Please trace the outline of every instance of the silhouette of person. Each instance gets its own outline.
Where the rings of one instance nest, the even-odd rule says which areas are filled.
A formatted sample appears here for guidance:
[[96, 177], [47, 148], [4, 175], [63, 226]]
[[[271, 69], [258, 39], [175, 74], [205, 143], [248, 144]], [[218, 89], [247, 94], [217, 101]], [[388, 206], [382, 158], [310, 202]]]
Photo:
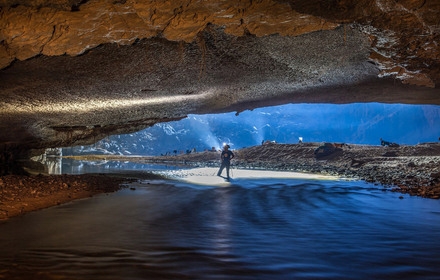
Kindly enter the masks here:
[[224, 168], [226, 168], [227, 177], [228, 181], [230, 178], [229, 174], [230, 164], [231, 158], [232, 160], [235, 156], [233, 152], [229, 150], [230, 146], [228, 145], [224, 145], [223, 150], [221, 154], [221, 165], [219, 170], [217, 174], [217, 176], [221, 176], [221, 174]]

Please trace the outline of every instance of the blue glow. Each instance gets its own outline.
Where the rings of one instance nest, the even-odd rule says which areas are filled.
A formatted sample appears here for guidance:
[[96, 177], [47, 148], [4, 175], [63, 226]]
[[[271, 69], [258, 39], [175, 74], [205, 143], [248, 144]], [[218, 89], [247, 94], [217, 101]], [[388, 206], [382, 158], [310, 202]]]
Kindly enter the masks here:
[[216, 148], [220, 147], [220, 143], [218, 138], [212, 133], [209, 121], [208, 120], [208, 116], [206, 115], [192, 115], [187, 118], [189, 122], [189, 124], [191, 131], [198, 131], [198, 133], [200, 137], [198, 140], [202, 143], [207, 147], [216, 147]]
[[380, 138], [394, 142], [411, 145], [426, 142], [437, 142], [440, 135], [440, 106], [426, 105], [385, 104], [377, 103], [362, 103], [360, 104], [346, 104], [342, 105], [328, 104], [293, 104], [255, 109], [255, 110], [242, 112], [237, 116], [233, 113], [213, 115], [207, 115], [207, 120], [211, 121], [214, 132], [220, 134], [220, 130], [214, 130], [220, 123], [222, 127], [228, 124], [230, 128], [222, 130], [227, 132], [222, 135], [230, 137], [237, 146], [247, 146], [260, 144], [262, 140], [273, 140], [280, 143], [297, 143], [301, 136], [304, 142], [340, 142], [360, 144], [380, 145]]
[[337, 104], [292, 104], [254, 109], [242, 112], [238, 116], [235, 112], [222, 114], [192, 115], [180, 121], [159, 124], [136, 133], [117, 136], [112, 136], [105, 140], [105, 145], [100, 141], [91, 147], [97, 148], [106, 147], [101, 150], [110, 153], [116, 153], [109, 147], [117, 147], [116, 151], [129, 154], [154, 155], [169, 153], [174, 151], [183, 152], [194, 149], [200, 151], [213, 148], [220, 149], [223, 143], [227, 143], [234, 149], [261, 144], [263, 140], [275, 141], [279, 143], [298, 143], [300, 137], [306, 142], [339, 142], [357, 144], [380, 145], [380, 139], [401, 144], [411, 145], [427, 142], [438, 142], [440, 135], [440, 105], [415, 105], [371, 103]]

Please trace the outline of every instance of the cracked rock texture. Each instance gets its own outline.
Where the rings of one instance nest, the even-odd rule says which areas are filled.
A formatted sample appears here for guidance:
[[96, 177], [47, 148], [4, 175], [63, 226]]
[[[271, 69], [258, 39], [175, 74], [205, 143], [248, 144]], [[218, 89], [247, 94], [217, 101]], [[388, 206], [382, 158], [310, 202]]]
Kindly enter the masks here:
[[301, 0], [204, 0], [143, 1], [117, 0], [107, 1], [85, 0], [0, 0], [0, 129], [8, 133], [0, 133], [0, 143], [7, 149], [17, 151], [93, 143], [106, 135], [136, 131], [159, 122], [180, 119], [191, 113], [206, 113], [236, 111], [290, 102], [390, 102], [440, 104], [440, 51], [439, 47], [440, 5], [439, 0]]

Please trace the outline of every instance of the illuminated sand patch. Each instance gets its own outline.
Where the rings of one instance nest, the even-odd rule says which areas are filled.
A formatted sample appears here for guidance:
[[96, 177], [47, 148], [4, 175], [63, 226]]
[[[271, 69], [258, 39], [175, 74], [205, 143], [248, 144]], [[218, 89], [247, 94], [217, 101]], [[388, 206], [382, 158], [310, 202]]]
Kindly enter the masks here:
[[195, 184], [210, 185], [226, 185], [230, 183], [242, 179], [296, 179], [319, 180], [339, 180], [342, 178], [335, 176], [307, 173], [280, 171], [258, 170], [236, 169], [232, 169], [230, 174], [231, 178], [229, 183], [225, 178], [226, 174], [224, 169], [221, 177], [216, 176], [219, 168], [212, 168], [206, 167], [204, 168], [199, 168], [183, 170], [170, 171], [166, 173], [167, 176], [182, 181]]

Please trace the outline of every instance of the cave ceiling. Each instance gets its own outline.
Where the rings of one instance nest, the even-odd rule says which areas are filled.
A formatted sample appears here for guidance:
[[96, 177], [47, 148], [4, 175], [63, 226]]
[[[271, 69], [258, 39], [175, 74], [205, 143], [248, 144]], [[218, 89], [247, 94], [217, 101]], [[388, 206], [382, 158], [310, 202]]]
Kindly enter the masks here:
[[420, 104], [440, 104], [440, 0], [224, 0], [120, 1], [66, 0], [0, 0], [0, 142], [3, 146], [33, 149], [89, 144], [109, 135], [136, 131], [160, 122], [177, 120], [194, 113], [238, 112], [258, 107], [288, 103], [312, 102], [325, 103], [378, 102]]

